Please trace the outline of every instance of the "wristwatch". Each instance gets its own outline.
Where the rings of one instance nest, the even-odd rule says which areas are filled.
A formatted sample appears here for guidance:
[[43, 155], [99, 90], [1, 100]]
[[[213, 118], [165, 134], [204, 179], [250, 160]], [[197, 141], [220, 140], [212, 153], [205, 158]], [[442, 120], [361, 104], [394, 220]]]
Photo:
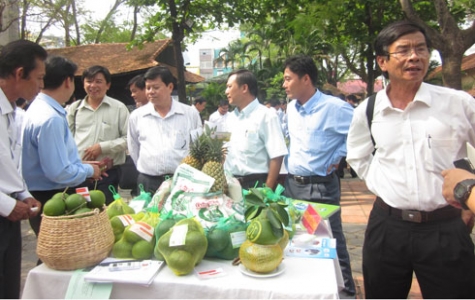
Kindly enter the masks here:
[[468, 210], [469, 210], [468, 206], [466, 205], [466, 201], [467, 201], [472, 191], [472, 189], [475, 185], [475, 179], [467, 179], [460, 182], [455, 186], [454, 191], [454, 197], [461, 205], [463, 209]]

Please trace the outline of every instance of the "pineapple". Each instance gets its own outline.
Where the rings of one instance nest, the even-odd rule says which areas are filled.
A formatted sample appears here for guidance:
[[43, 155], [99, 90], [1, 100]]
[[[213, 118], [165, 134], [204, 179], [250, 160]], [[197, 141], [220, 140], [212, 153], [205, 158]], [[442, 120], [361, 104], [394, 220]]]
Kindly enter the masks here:
[[223, 193], [227, 193], [227, 183], [224, 171], [223, 162], [223, 153], [222, 151], [223, 141], [211, 137], [207, 135], [206, 144], [205, 163], [201, 171], [206, 174], [214, 178], [215, 182], [211, 188], [210, 192], [222, 191]]
[[191, 142], [190, 146], [189, 155], [184, 158], [181, 162], [189, 165], [196, 169], [201, 170], [203, 166], [204, 162], [204, 155], [206, 150], [205, 143], [205, 138], [207, 138], [203, 135], [200, 135], [198, 138]]

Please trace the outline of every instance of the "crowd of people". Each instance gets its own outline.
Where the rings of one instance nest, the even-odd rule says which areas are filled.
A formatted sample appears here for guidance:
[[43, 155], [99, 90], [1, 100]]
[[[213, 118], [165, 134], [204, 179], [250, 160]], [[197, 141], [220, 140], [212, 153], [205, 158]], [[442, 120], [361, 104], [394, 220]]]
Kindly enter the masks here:
[[[111, 84], [111, 75], [105, 66], [92, 66], [85, 69], [81, 77], [87, 96], [65, 107], [75, 91], [74, 78], [78, 65], [63, 57], [51, 56], [39, 45], [23, 40], [10, 43], [0, 51], [0, 164], [3, 171], [0, 175], [0, 298], [20, 298], [21, 244], [20, 220], [28, 220], [37, 236], [40, 229], [42, 207], [54, 194], [81, 186], [103, 190], [108, 203], [114, 201], [110, 186], [118, 190], [127, 154], [134, 166], [134, 184], [153, 194], [164, 180], [173, 174], [181, 161], [189, 152], [191, 142], [203, 129], [204, 124], [230, 134], [224, 168], [238, 179], [244, 189], [258, 182], [275, 189], [280, 174], [285, 170], [284, 194], [291, 198], [340, 206], [340, 178], [347, 162], [352, 177], [359, 176], [376, 196], [367, 227], [363, 249], [363, 274], [366, 298], [407, 298], [415, 272], [424, 298], [475, 298], [475, 248], [470, 236], [475, 208], [475, 196], [470, 193], [475, 184], [475, 174], [451, 167], [454, 161], [466, 156], [466, 142], [475, 145], [475, 108], [472, 97], [464, 92], [423, 83], [428, 69], [431, 45], [423, 28], [406, 20], [391, 24], [381, 31], [375, 40], [376, 62], [389, 82], [385, 89], [360, 103], [357, 97], [349, 95], [344, 99], [323, 93], [317, 87], [318, 70], [312, 58], [305, 55], [290, 56], [283, 65], [283, 88], [290, 102], [270, 101], [262, 105], [258, 98], [258, 81], [250, 70], [235, 70], [228, 75], [225, 96], [208, 120], [203, 120], [200, 114], [206, 106], [206, 98], [196, 97], [191, 106], [173, 100], [172, 93], [175, 88], [175, 79], [167, 67], [157, 66], [131, 79], [127, 86], [137, 106], [131, 113], [121, 101], [106, 96]], [[338, 259], [345, 283], [340, 296], [355, 297], [356, 291], [339, 210], [329, 219], [333, 236], [336, 240]], [[25, 113], [19, 98], [31, 103]]]

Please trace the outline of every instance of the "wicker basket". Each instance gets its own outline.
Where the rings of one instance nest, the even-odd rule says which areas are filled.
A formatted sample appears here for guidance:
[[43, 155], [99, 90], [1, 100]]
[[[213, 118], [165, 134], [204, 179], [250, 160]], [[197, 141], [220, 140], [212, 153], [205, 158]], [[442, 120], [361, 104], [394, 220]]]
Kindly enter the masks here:
[[97, 264], [107, 257], [113, 246], [114, 242], [114, 237], [111, 225], [105, 207], [101, 213], [98, 208], [93, 211], [77, 215], [52, 217], [43, 215], [37, 245], [37, 255], [48, 267], [58, 270], [71, 270], [89, 267]]

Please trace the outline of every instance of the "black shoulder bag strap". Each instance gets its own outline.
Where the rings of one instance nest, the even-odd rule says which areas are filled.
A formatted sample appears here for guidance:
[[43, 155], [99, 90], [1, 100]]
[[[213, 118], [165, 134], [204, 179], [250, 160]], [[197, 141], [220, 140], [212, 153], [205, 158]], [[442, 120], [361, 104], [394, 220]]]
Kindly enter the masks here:
[[[74, 128], [73, 137], [75, 137], [76, 129], [76, 118], [78, 111], [78, 109], [81, 103], [84, 99], [82, 99], [78, 101], [75, 101], [79, 103], [74, 107], [73, 121], [74, 123]], [[71, 105], [71, 106], [75, 104], [74, 103], [72, 104]]]
[[376, 96], [378, 94], [372, 94], [368, 99], [368, 101], [366, 111], [367, 120], [371, 138], [374, 147], [376, 145], [375, 142], [375, 141], [371, 132], [372, 123], [374, 111], [375, 102]]

